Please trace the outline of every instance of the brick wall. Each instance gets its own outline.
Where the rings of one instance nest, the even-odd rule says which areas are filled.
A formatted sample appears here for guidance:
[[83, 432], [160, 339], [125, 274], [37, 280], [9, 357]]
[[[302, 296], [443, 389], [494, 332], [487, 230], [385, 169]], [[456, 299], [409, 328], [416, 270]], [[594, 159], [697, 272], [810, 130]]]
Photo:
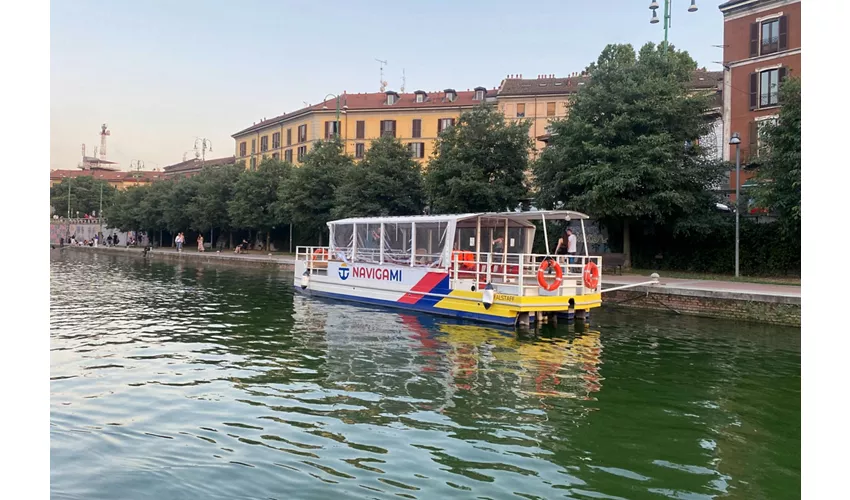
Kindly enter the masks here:
[[667, 311], [682, 314], [730, 319], [735, 319], [781, 325], [801, 326], [801, 305], [785, 301], [777, 301], [773, 302], [663, 293], [627, 290], [620, 290], [604, 294], [603, 306], [627, 307]]

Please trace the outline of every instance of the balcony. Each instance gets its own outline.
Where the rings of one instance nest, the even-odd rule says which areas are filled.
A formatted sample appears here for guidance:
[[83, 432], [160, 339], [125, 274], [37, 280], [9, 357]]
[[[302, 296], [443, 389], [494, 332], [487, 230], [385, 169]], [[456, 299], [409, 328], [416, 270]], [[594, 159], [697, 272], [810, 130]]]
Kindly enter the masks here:
[[764, 38], [762, 39], [760, 49], [760, 54], [763, 55], [771, 54], [779, 51], [779, 36], [774, 36], [776, 37]]

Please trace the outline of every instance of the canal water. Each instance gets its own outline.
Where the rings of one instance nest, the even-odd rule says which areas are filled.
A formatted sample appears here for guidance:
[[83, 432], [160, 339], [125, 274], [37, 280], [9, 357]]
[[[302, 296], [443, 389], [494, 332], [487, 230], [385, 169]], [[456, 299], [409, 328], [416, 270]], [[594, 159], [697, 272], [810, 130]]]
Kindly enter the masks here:
[[51, 256], [51, 497], [72, 499], [509, 498], [643, 499], [798, 498], [800, 489], [800, 330], [618, 309], [599, 309], [586, 326], [563, 323], [523, 337], [511, 331], [386, 310], [334, 304], [293, 294], [288, 273], [208, 265], [175, 264], [129, 257], [56, 250]]

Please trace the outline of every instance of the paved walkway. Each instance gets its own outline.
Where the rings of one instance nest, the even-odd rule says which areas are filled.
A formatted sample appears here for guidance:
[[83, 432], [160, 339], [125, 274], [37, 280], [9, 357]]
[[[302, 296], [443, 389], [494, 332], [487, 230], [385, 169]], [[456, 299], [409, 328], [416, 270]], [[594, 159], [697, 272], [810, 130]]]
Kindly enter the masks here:
[[[793, 285], [778, 285], [729, 281], [688, 279], [666, 278], [660, 273], [661, 277], [658, 286], [685, 290], [723, 292], [741, 294], [751, 294], [793, 297], [801, 297], [801, 287]], [[644, 282], [651, 278], [637, 275], [609, 276], [603, 275], [603, 284], [610, 287]]]

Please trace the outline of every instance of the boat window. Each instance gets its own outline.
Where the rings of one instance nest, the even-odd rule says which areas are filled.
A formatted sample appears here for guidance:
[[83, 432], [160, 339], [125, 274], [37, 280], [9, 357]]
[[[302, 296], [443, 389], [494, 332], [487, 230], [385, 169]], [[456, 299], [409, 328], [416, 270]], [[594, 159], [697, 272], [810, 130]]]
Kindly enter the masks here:
[[408, 223], [384, 223], [384, 263], [406, 265], [410, 265], [411, 251], [412, 225]]
[[442, 265], [450, 222], [446, 221], [435, 222], [417, 222], [415, 226], [415, 231], [416, 259], [414, 265], [419, 266], [436, 267]]
[[351, 253], [353, 246], [353, 224], [333, 224], [331, 234], [333, 250], [332, 251], [333, 255], [328, 258], [334, 259], [347, 260], [349, 261], [353, 258]]
[[370, 223], [368, 224], [356, 224], [356, 231], [357, 240], [355, 261], [367, 263], [380, 263], [381, 228], [380, 223]]

